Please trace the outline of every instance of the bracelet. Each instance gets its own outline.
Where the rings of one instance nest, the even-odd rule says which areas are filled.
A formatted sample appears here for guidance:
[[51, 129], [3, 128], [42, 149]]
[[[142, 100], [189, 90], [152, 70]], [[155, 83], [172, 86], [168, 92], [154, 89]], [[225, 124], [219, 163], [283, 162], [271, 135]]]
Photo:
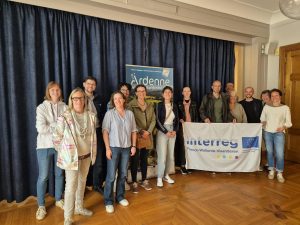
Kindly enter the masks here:
[[137, 147], [135, 146], [130, 146], [135, 148]]

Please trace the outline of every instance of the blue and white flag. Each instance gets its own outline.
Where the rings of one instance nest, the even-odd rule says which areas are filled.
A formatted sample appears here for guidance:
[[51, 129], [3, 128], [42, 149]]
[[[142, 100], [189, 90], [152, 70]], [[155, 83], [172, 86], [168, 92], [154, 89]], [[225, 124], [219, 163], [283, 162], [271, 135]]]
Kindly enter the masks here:
[[194, 169], [219, 172], [251, 172], [256, 171], [259, 169], [261, 154], [262, 125], [258, 123], [246, 124], [248, 123], [191, 123], [185, 122], [183, 125], [186, 155], [186, 167], [189, 169]]

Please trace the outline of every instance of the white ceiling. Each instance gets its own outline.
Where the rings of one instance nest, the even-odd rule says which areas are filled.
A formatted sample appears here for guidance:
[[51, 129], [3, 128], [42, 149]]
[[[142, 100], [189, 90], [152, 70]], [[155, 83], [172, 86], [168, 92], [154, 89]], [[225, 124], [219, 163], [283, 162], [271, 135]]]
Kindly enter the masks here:
[[175, 1], [184, 3], [216, 11], [237, 16], [248, 19], [272, 25], [289, 19], [281, 13], [279, 9], [279, 0], [175, 0]]

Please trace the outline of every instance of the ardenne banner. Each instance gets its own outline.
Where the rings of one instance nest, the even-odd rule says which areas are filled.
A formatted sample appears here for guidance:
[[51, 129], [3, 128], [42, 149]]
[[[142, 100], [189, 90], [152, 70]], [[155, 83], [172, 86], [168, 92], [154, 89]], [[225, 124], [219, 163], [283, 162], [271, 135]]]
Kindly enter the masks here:
[[262, 126], [260, 123], [196, 123], [184, 122], [183, 126], [186, 160], [186, 169], [193, 169], [220, 172], [253, 172], [259, 169], [261, 154], [261, 148]]
[[162, 89], [166, 86], [170, 86], [173, 87], [173, 68], [155, 67], [150, 66], [146, 66], [132, 65], [126, 64], [126, 82], [131, 84], [133, 89], [134, 88], [139, 84], [144, 84], [147, 88], [147, 99], [152, 101], [153, 102], [159, 102], [161, 99], [161, 93]]

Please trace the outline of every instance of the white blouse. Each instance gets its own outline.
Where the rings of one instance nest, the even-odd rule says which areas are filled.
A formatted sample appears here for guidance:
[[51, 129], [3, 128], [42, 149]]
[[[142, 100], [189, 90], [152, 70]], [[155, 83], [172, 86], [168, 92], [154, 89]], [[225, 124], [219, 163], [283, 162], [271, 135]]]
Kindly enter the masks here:
[[171, 103], [167, 103], [165, 104], [166, 110], [166, 118], [164, 124], [165, 125], [173, 125], [173, 120], [175, 119], [175, 115], [173, 111], [172, 105]]
[[273, 133], [277, 132], [277, 128], [283, 127], [284, 125], [287, 129], [288, 128], [292, 126], [291, 117], [291, 115], [289, 107], [285, 105], [277, 106], [275, 106], [265, 105], [262, 112], [260, 119], [262, 122], [266, 122], [266, 124], [265, 131]]

